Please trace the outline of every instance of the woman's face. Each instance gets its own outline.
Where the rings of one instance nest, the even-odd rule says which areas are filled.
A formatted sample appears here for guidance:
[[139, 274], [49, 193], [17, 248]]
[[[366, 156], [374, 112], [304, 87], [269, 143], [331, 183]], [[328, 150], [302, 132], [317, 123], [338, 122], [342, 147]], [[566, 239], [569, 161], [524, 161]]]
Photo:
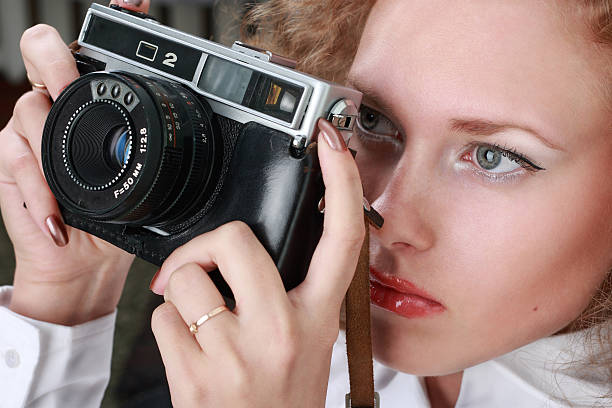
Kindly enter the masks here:
[[421, 375], [440, 375], [457, 371], [499, 355], [562, 329], [584, 310], [612, 263], [612, 138], [610, 114], [599, 91], [603, 67], [583, 36], [588, 26], [574, 17], [563, 16], [552, 1], [514, 0], [474, 0], [458, 2], [435, 0], [379, 0], [368, 20], [350, 76], [351, 83], [365, 93], [364, 103], [377, 111], [362, 111], [360, 126], [365, 130], [356, 133], [350, 144], [359, 151], [357, 157], [367, 197], [385, 218], [384, 228], [371, 232], [372, 289], [374, 345], [377, 359], [394, 368]]

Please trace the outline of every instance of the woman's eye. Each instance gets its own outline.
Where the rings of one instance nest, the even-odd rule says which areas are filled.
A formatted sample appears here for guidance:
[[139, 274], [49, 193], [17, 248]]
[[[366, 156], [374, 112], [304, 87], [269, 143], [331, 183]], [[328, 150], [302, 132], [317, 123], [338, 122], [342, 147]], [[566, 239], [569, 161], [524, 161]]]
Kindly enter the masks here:
[[377, 139], [392, 139], [391, 141], [397, 142], [401, 140], [400, 132], [390, 119], [389, 119], [381, 113], [367, 106], [361, 105], [357, 123], [361, 133]]
[[479, 168], [490, 173], [502, 174], [503, 173], [511, 173], [521, 168], [525, 169], [532, 172], [543, 170], [543, 168], [536, 165], [531, 161], [520, 154], [497, 146], [484, 144], [479, 144], [472, 147], [468, 154], [467, 159]]

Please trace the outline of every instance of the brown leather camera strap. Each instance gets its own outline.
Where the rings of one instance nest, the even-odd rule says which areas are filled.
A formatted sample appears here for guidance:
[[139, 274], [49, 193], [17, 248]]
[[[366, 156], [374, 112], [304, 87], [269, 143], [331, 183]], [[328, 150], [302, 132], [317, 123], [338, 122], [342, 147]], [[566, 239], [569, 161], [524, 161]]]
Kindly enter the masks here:
[[373, 408], [377, 406], [378, 398], [374, 391], [372, 348], [370, 325], [370, 294], [369, 271], [369, 227], [370, 223], [379, 228], [383, 225], [372, 221], [372, 212], [382, 219], [374, 210], [366, 207], [365, 222], [366, 232], [355, 274], [346, 295], [346, 336], [350, 389], [350, 394], [347, 394], [347, 407], [356, 408]]

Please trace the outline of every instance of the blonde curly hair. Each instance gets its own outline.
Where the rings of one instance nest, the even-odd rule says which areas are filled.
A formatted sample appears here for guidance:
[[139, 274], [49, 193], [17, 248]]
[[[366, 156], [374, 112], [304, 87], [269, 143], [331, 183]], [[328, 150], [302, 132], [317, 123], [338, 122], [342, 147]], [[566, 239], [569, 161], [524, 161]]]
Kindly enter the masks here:
[[[376, 0], [269, 0], [251, 8], [243, 21], [242, 28], [243, 40], [297, 60], [299, 70], [336, 82], [344, 82], [354, 58], [366, 20]], [[588, 346], [593, 350], [588, 360], [580, 362], [590, 367], [601, 367], [610, 371], [610, 385], [612, 382], [612, 272], [609, 272], [601, 287], [581, 315], [559, 333], [568, 333], [590, 328]], [[562, 11], [584, 19], [587, 39], [605, 60], [603, 65], [607, 70], [602, 86], [612, 109], [612, 0], [564, 0], [557, 3]], [[610, 394], [604, 397], [612, 397], [612, 384]], [[610, 126], [612, 137], [612, 113]]]
[[294, 59], [298, 62], [297, 69], [334, 82], [343, 82], [352, 63], [368, 14], [375, 1], [371, 0], [299, 0], [283, 1], [271, 0], [253, 7], [247, 15], [242, 24], [242, 36], [245, 41]]

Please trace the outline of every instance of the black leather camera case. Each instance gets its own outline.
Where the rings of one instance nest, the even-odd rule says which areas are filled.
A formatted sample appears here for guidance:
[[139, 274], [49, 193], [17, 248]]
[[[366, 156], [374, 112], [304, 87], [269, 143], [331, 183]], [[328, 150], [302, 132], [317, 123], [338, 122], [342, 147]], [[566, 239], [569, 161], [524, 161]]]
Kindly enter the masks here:
[[[95, 235], [159, 267], [172, 251], [197, 236], [212, 230], [230, 221], [239, 220], [247, 223], [275, 262], [287, 290], [294, 288], [304, 280], [313, 253], [322, 232], [323, 216], [317, 209], [317, 205], [324, 191], [315, 142], [300, 154], [292, 154], [291, 136], [253, 122], [242, 125], [225, 118], [215, 115], [224, 136], [232, 139], [226, 145], [225, 164], [218, 194], [193, 219], [186, 223], [187, 227], [168, 236], [162, 236], [143, 228], [92, 221], [63, 209], [63, 215], [67, 224]], [[234, 297], [218, 271], [212, 271], [210, 276], [225, 297]]]

